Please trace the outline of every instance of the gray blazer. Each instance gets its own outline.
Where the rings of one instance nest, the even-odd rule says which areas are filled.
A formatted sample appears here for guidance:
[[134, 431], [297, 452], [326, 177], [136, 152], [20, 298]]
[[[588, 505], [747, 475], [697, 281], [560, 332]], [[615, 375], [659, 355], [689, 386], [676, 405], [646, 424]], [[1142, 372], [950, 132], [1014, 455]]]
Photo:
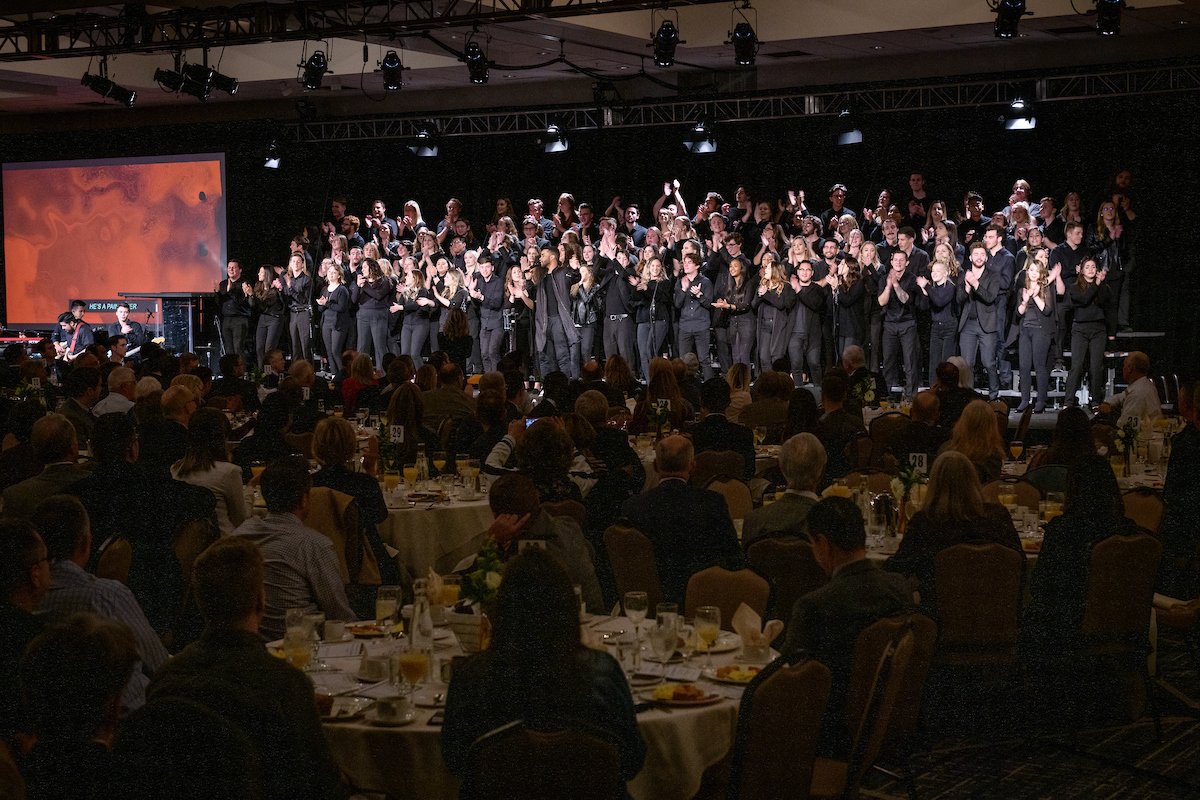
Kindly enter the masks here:
[[784, 537], [799, 537], [810, 541], [807, 523], [807, 518], [809, 511], [817, 501], [812, 498], [789, 493], [782, 495], [773, 503], [751, 511], [744, 520], [742, 533], [743, 547], [748, 548], [757, 541], [769, 538]]

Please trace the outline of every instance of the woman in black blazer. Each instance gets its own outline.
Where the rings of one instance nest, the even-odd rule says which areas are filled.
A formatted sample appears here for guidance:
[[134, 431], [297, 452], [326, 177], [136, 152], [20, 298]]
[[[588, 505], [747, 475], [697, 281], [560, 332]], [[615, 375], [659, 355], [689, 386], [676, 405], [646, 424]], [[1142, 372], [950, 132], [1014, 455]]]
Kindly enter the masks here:
[[837, 278], [829, 282], [834, 318], [834, 334], [839, 356], [850, 345], [862, 346], [865, 326], [865, 311], [863, 301], [865, 286], [860, 276], [859, 263], [857, 259], [848, 255], [839, 263]]
[[1078, 404], [1076, 393], [1086, 369], [1088, 373], [1089, 403], [1096, 406], [1103, 397], [1105, 376], [1103, 368], [1104, 350], [1107, 336], [1115, 334], [1115, 317], [1111, 291], [1100, 279], [1096, 258], [1087, 255], [1079, 265], [1076, 280], [1067, 287], [1067, 299], [1074, 312], [1071, 330], [1071, 366], [1066, 386], [1066, 401], [1070, 404]]
[[1056, 291], [1064, 288], [1060, 277], [1056, 283], [1048, 280], [1048, 249], [1038, 248], [1031, 256], [1017, 295], [1016, 315], [1019, 327], [1019, 367], [1021, 398], [1017, 411], [1022, 412], [1029, 406], [1031, 390], [1031, 370], [1036, 370], [1038, 390], [1034, 413], [1042, 413], [1047, 405], [1051, 364], [1051, 342], [1056, 331]]
[[330, 374], [340, 375], [342, 371], [341, 354], [345, 343], [350, 322], [350, 294], [344, 283], [342, 269], [328, 260], [321, 266], [325, 271], [324, 277], [327, 283], [315, 302], [322, 308], [321, 321], [321, 334], [325, 349]]

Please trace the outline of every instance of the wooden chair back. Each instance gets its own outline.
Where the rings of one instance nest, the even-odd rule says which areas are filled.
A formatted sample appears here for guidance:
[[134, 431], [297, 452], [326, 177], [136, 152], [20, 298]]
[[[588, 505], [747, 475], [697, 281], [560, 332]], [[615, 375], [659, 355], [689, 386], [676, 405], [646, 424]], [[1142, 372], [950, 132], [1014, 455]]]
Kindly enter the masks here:
[[750, 565], [769, 580], [774, 586], [778, 618], [788, 624], [797, 599], [828, 583], [828, 576], [816, 561], [810, 544], [806, 539], [774, 537], [757, 541], [747, 549], [747, 558]]
[[471, 787], [470, 796], [479, 800], [560, 800], [565, 797], [580, 800], [621, 800], [625, 795], [625, 787], [620, 772], [620, 755], [615, 745], [601, 736], [578, 730], [533, 730], [518, 721], [485, 735], [472, 745], [471, 769], [466, 781]]
[[715, 479], [739, 479], [743, 477], [745, 465], [743, 455], [731, 450], [721, 450], [719, 451], [704, 451], [695, 455], [695, 462], [690, 481], [694, 486], [705, 487]]
[[1165, 511], [1165, 505], [1160, 493], [1147, 487], [1140, 487], [1124, 492], [1123, 497], [1125, 516], [1132, 520], [1140, 527], [1156, 535], [1158, 534]]
[[1147, 640], [1154, 589], [1162, 547], [1157, 538], [1145, 533], [1138, 533], [1130, 536], [1114, 535], [1096, 543], [1092, 548], [1089, 566], [1087, 594], [1082, 630], [1085, 638], [1105, 640], [1115, 645], [1122, 642], [1141, 644]]
[[348, 495], [325, 487], [315, 487], [310, 490], [309, 513], [305, 521], [308, 526], [323, 534], [333, 542], [339, 563], [339, 571], [345, 584], [350, 585], [376, 586], [382, 583], [378, 562], [363, 533], [357, 501]]
[[725, 500], [731, 519], [735, 520], [744, 519], [753, 509], [753, 502], [751, 493], [747, 484], [739, 478], [732, 478], [728, 479], [713, 479], [705, 487], [720, 494]]
[[653, 609], [664, 599], [653, 547], [649, 539], [641, 532], [631, 527], [620, 525], [611, 525], [603, 533], [604, 543], [616, 586], [618, 597], [624, 597], [628, 591], [646, 591], [649, 609]]
[[688, 582], [685, 595], [685, 615], [692, 618], [699, 606], [715, 606], [721, 609], [722, 626], [723, 630], [731, 630], [731, 619], [741, 603], [745, 603], [762, 617], [767, 613], [771, 597], [771, 588], [768, 580], [751, 569], [744, 569], [731, 571], [715, 565], [692, 575]]
[[1063, 465], [1046, 465], [1029, 471], [1023, 476], [1023, 480], [1038, 488], [1044, 496], [1049, 492], [1065, 492], [1068, 472], [1068, 468]]
[[95, 573], [97, 577], [115, 580], [128, 585], [129, 574], [132, 560], [132, 547], [127, 539], [118, 537], [110, 537], [101, 547], [98, 556]]
[[1015, 661], [1021, 600], [1022, 554], [1000, 544], [959, 544], [942, 550], [935, 559], [935, 577], [938, 622], [940, 633], [936, 658], [939, 663], [958, 665], [1010, 664]]

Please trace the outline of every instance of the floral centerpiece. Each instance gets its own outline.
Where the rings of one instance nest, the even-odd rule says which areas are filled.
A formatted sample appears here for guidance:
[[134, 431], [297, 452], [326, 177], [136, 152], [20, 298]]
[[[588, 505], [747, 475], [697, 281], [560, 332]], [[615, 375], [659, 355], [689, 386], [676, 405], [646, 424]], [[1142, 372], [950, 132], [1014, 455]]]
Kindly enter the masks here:
[[878, 398], [876, 392], [876, 382], [874, 376], [868, 374], [861, 377], [852, 384], [851, 391], [851, 395], [859, 401], [860, 406], [864, 408], [871, 407], [876, 407], [878, 404]]
[[1125, 477], [1129, 476], [1131, 469], [1131, 459], [1136, 446], [1140, 431], [1140, 418], [1131, 416], [1124, 424], [1119, 426], [1115, 431], [1113, 441], [1116, 453], [1123, 455], [1123, 469]]
[[462, 576], [460, 600], [446, 617], [448, 626], [454, 631], [464, 652], [473, 653], [486, 648], [490, 636], [491, 624], [488, 614], [494, 607], [500, 585], [502, 581], [505, 566], [495, 539], [488, 537], [479, 551], [471, 568]]
[[650, 407], [648, 415], [649, 420], [653, 427], [656, 439], [661, 439], [669, 432], [670, 424], [670, 413], [669, 404], [665, 402], [657, 402]]
[[897, 534], [903, 535], [906, 528], [910, 508], [917, 509], [924, 500], [924, 485], [928, 483], [928, 475], [912, 464], [903, 464], [890, 482], [891, 491], [898, 504], [896, 527]]

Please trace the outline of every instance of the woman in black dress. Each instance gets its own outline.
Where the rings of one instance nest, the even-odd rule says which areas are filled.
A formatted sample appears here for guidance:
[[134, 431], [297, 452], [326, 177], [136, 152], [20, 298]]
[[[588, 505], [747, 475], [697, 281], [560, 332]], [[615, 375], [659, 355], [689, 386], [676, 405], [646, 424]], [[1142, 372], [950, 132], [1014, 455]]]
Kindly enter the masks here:
[[865, 323], [864, 297], [865, 293], [864, 283], [860, 276], [859, 262], [852, 256], [846, 256], [839, 264], [837, 277], [830, 285], [832, 303], [834, 314], [834, 331], [838, 354], [844, 353], [847, 347], [853, 345], [861, 346], [863, 342]]
[[1095, 258], [1087, 255], [1079, 265], [1076, 280], [1067, 287], [1067, 299], [1074, 313], [1071, 329], [1071, 366], [1066, 386], [1066, 401], [1070, 404], [1079, 404], [1076, 394], [1085, 371], [1088, 375], [1089, 403], [1096, 406], [1104, 396], [1104, 381], [1103, 358], [1107, 336], [1115, 333], [1115, 317], [1110, 289], [1099, 279], [1098, 265]]
[[327, 261], [324, 265], [327, 284], [315, 302], [321, 307], [321, 334], [325, 349], [329, 370], [332, 375], [339, 375], [342, 371], [341, 355], [350, 325], [350, 295], [348, 290], [343, 284], [343, 274], [340, 268]]
[[428, 339], [432, 312], [436, 305], [433, 295], [425, 286], [425, 276], [416, 268], [406, 273], [404, 289], [399, 294], [396, 305], [400, 305], [404, 315], [401, 337], [401, 353], [411, 357], [415, 367], [419, 369], [423, 364], [421, 352]]
[[723, 372], [727, 372], [733, 364], [750, 364], [754, 347], [756, 323], [756, 318], [751, 308], [751, 302], [756, 292], [756, 287], [749, 276], [744, 273], [744, 261], [734, 258], [730, 263], [727, 273], [718, 276], [715, 292], [715, 298], [711, 306], [718, 311], [712, 316], [716, 335], [718, 359]]
[[266, 353], [276, 348], [283, 328], [285, 309], [282, 282], [272, 267], [265, 265], [260, 268], [252, 297], [252, 305], [259, 313], [255, 341], [258, 363], [261, 368], [266, 366]]
[[[1040, 247], [1033, 255], [1024, 273], [1024, 278], [1017, 296], [1016, 316], [1019, 320], [1019, 342], [1018, 346], [1021, 401], [1016, 410], [1021, 413], [1029, 406], [1031, 392], [1031, 370], [1036, 371], [1038, 391], [1033, 413], [1044, 413], [1048, 401], [1049, 375], [1052, 364], [1050, 345], [1056, 330], [1056, 287], [1048, 278], [1048, 250]], [[1058, 279], [1058, 287], [1063, 283]]]

